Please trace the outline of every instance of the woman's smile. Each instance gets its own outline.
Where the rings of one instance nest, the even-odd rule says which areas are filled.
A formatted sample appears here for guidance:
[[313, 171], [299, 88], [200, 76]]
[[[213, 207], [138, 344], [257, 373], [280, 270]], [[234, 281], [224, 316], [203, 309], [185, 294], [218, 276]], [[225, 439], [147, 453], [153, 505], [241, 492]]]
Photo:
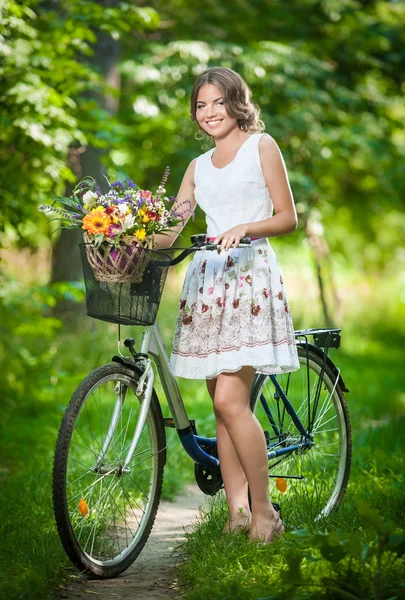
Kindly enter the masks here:
[[214, 120], [206, 121], [206, 124], [210, 127], [216, 127], [221, 123], [223, 119], [218, 119]]

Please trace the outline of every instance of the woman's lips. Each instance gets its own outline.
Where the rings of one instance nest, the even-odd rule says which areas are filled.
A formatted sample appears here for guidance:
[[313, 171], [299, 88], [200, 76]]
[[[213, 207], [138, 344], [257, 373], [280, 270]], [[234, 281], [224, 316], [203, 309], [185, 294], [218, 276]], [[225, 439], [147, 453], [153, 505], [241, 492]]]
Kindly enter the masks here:
[[206, 123], [208, 126], [209, 127], [214, 128], [218, 126], [222, 121], [222, 119], [218, 120], [207, 121]]

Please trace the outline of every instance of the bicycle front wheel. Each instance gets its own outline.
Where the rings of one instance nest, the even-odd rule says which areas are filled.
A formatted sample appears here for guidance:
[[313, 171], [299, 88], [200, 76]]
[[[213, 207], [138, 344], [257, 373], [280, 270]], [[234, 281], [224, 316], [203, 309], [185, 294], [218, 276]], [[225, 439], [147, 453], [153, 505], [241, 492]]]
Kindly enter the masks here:
[[165, 434], [160, 406], [154, 390], [152, 395], [150, 409], [136, 449], [128, 465], [123, 465], [132, 441], [140, 410], [141, 402], [136, 392], [139, 374], [119, 364], [109, 364], [97, 369], [84, 379], [74, 394], [66, 410], [60, 429], [55, 452], [53, 474], [53, 495], [55, 516], [60, 537], [65, 550], [72, 561], [80, 570], [100, 578], [114, 577], [130, 566], [142, 549], [151, 531], [160, 500], [166, 454]]
[[269, 459], [269, 491], [271, 499], [282, 504], [291, 526], [300, 527], [305, 523], [326, 517], [338, 508], [343, 499], [349, 478], [351, 459], [351, 432], [349, 416], [345, 399], [334, 372], [327, 364], [321, 381], [322, 357], [313, 349], [307, 348], [305, 344], [297, 346], [300, 370], [276, 376], [277, 380], [307, 432], [310, 427], [312, 436], [309, 443], [299, 431], [269, 375], [261, 375], [257, 379], [251, 393], [251, 408], [263, 428], [269, 451], [283, 451], [290, 447], [302, 446], [292, 452]]

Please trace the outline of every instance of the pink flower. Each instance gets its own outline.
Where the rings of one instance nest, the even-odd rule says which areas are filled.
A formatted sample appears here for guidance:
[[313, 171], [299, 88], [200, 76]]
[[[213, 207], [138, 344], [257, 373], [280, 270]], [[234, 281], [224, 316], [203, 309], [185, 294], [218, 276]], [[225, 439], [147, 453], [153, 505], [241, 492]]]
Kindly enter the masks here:
[[285, 307], [285, 311], [288, 312], [290, 311], [288, 311], [288, 307], [286, 304]]
[[218, 297], [216, 300], [216, 304], [220, 307], [224, 306], [223, 305], [223, 301], [221, 297]]
[[209, 310], [209, 306], [206, 304], [202, 303], [202, 313], [204, 313], [208, 311]]
[[238, 287], [242, 288], [243, 286], [243, 282], [241, 282], [243, 281], [239, 282]]
[[214, 287], [209, 287], [207, 290], [207, 294], [212, 295], [214, 290]]
[[107, 232], [108, 237], [113, 237], [120, 234], [122, 229], [122, 226], [119, 224], [110, 224], [108, 228], [108, 234]]
[[263, 294], [265, 298], [268, 298], [269, 296], [268, 290], [265, 288], [263, 288]]
[[277, 295], [277, 298], [280, 300], [284, 299], [283, 298], [283, 292], [281, 291], [279, 291]]
[[250, 285], [252, 285], [252, 279], [250, 275], [248, 275], [245, 277], [245, 281]]

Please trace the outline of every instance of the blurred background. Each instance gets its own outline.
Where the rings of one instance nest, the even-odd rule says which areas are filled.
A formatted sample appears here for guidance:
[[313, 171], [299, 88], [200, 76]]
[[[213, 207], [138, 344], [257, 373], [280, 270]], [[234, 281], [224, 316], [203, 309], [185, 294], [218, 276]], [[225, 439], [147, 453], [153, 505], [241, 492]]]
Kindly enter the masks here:
[[[331, 352], [350, 391], [347, 395], [354, 433], [354, 479], [359, 490], [373, 472], [373, 490], [381, 490], [381, 508], [387, 500], [387, 469], [391, 469], [392, 500], [404, 522], [398, 505], [403, 495], [403, 446], [398, 442], [405, 415], [404, 363], [405, 317], [405, 130], [405, 5], [401, 1], [345, 0], [228, 0], [193, 3], [184, 0], [130, 1], [0, 1], [0, 359], [2, 363], [0, 422], [0, 491], [1, 555], [9, 564], [8, 576], [0, 580], [5, 596], [44, 597], [66, 576], [67, 563], [54, 530], [50, 486], [51, 463], [57, 430], [69, 398], [84, 375], [116, 354], [116, 327], [85, 317], [84, 292], [78, 248], [82, 232], [63, 230], [61, 235], [37, 208], [68, 192], [82, 176], [132, 179], [139, 187], [156, 190], [167, 164], [171, 167], [166, 193], [175, 196], [188, 163], [205, 150], [194, 136], [198, 128], [190, 120], [189, 97], [194, 81], [206, 68], [217, 65], [233, 68], [246, 80], [261, 111], [267, 132], [277, 141], [285, 160], [300, 222], [295, 233], [270, 240], [281, 264], [295, 328], [342, 327], [342, 347]], [[170, 271], [158, 318], [169, 350], [187, 261]], [[204, 382], [177, 379], [191, 414], [199, 419], [201, 433], [214, 434], [214, 418]], [[193, 474], [191, 461], [183, 456], [170, 429], [165, 497], [174, 498]], [[206, 232], [204, 215], [199, 208], [174, 245], [187, 246], [190, 234]]]

